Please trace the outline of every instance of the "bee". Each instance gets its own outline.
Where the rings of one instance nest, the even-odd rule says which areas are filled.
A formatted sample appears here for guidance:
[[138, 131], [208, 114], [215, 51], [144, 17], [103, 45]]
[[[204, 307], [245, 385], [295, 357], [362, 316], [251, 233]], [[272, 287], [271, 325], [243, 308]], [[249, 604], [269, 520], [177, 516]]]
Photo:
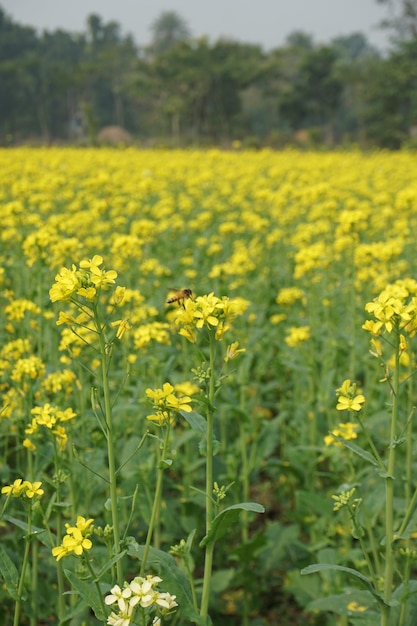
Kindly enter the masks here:
[[192, 290], [186, 288], [184, 289], [171, 289], [172, 295], [167, 299], [166, 303], [169, 304], [176, 302], [178, 303], [178, 306], [182, 306], [185, 310], [184, 300], [188, 298], [192, 298]]

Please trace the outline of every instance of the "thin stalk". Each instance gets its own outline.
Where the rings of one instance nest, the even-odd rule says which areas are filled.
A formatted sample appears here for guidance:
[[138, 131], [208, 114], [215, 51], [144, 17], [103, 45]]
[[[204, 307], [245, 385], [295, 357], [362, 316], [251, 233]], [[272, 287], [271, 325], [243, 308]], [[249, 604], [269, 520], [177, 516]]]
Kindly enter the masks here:
[[[94, 309], [94, 319], [96, 328], [98, 332], [101, 360], [102, 378], [104, 401], [104, 411], [106, 427], [106, 434], [108, 454], [109, 486], [111, 507], [114, 547], [114, 555], [120, 554], [120, 537], [118, 513], [117, 484], [117, 476], [115, 454], [115, 447], [110, 394], [108, 373], [109, 357], [108, 347], [105, 338], [103, 329], [98, 318], [96, 309]], [[123, 580], [122, 565], [120, 558], [116, 564], [116, 576], [118, 584], [121, 585]]]
[[[408, 522], [409, 516], [414, 508], [415, 502], [416, 492], [412, 495], [412, 478], [413, 468], [412, 470], [413, 455], [412, 451], [413, 447], [413, 425], [412, 416], [414, 411], [413, 404], [413, 382], [412, 373], [410, 372], [407, 385], [408, 397], [408, 413], [409, 417], [407, 422], [406, 433], [406, 466], [405, 489], [405, 499], [406, 507], [404, 519], [400, 530], [405, 529]], [[407, 543], [406, 561], [403, 576], [403, 591], [401, 601], [401, 607], [398, 626], [403, 626], [405, 623], [406, 615], [407, 599], [409, 592], [409, 588], [411, 568], [411, 538], [408, 536]]]
[[[97, 593], [98, 598], [104, 615], [106, 615], [106, 607], [104, 602], [102, 593], [101, 591], [99, 582], [92, 566], [88, 557], [87, 555], [84, 560], [91, 575], [91, 578], [95, 586]], [[106, 622], [103, 623], [106, 624]]]
[[[56, 563], [57, 571], [58, 597], [58, 613], [60, 621], [64, 619], [66, 611], [65, 610], [65, 605], [64, 596], [65, 588], [63, 568], [63, 564], [61, 560]], [[56, 532], [58, 545], [62, 540], [62, 517], [60, 507], [57, 511]], [[59, 506], [61, 502], [61, 487], [58, 477], [56, 483], [56, 500]]]
[[409, 552], [407, 555], [405, 567], [403, 577], [403, 592], [401, 602], [401, 607], [399, 619], [398, 626], [403, 626], [405, 622], [406, 614], [407, 602], [408, 590], [410, 579], [411, 568], [412, 560], [411, 555]]
[[371, 581], [376, 586], [377, 581], [375, 573], [373, 564], [368, 552], [365, 542], [362, 536], [362, 529], [357, 523], [354, 509], [348, 505], [348, 509], [351, 521], [354, 527], [356, 536], [358, 540], [367, 565]]
[[158, 465], [156, 486], [152, 509], [151, 517], [148, 529], [142, 562], [140, 571], [140, 575], [143, 576], [145, 572], [146, 564], [152, 537], [159, 514], [162, 491], [163, 476], [165, 468], [165, 463], [167, 454], [170, 430], [170, 426], [168, 422], [165, 433], [162, 450]]
[[18, 626], [19, 624], [22, 599], [26, 569], [29, 559], [31, 537], [32, 511], [30, 503], [28, 506], [28, 515], [27, 532], [24, 538], [25, 542], [25, 546], [21, 572], [17, 591], [18, 599], [16, 602], [15, 607], [13, 626]]
[[193, 574], [190, 568], [188, 554], [187, 557], [184, 561], [184, 563], [187, 573], [187, 578], [188, 578], [191, 590], [192, 597], [193, 607], [196, 612], [198, 611], [198, 606], [196, 593]]
[[[249, 499], [249, 470], [248, 439], [246, 422], [243, 420], [239, 420], [240, 430], [240, 447], [241, 465], [242, 501], [246, 503]], [[239, 407], [243, 414], [245, 414], [246, 402], [245, 392], [246, 386], [245, 380], [241, 379], [240, 382]], [[248, 525], [248, 520], [247, 511], [242, 511], [242, 542], [245, 543], [248, 539], [249, 534]]]
[[[249, 499], [249, 473], [248, 450], [248, 444], [247, 427], [244, 420], [240, 420], [240, 442], [242, 485], [242, 501], [246, 503]], [[245, 593], [243, 598], [242, 615], [242, 626], [249, 626], [250, 593]], [[247, 511], [242, 511], [242, 533], [241, 535], [243, 544], [247, 542], [249, 537], [249, 524]], [[239, 401], [242, 413], [245, 413], [245, 391], [246, 385], [241, 380]]]
[[38, 622], [37, 611], [38, 613], [38, 578], [39, 574], [38, 569], [38, 558], [39, 544], [36, 540], [32, 545], [31, 564], [32, 565], [31, 572], [31, 609], [30, 626], [37, 626]]
[[[206, 535], [210, 530], [214, 512], [214, 504], [212, 496], [213, 482], [213, 429], [214, 407], [214, 393], [215, 389], [214, 368], [215, 339], [213, 333], [210, 333], [209, 338], [210, 342], [209, 347], [209, 380], [208, 397], [207, 420], [206, 464]], [[213, 558], [214, 542], [210, 541], [206, 546], [205, 551], [205, 558], [202, 597], [201, 601], [200, 616], [207, 621], [210, 592], [211, 578]]]
[[393, 550], [394, 530], [394, 477], [395, 471], [396, 439], [398, 415], [399, 389], [400, 350], [399, 341], [400, 339], [398, 329], [396, 329], [395, 362], [392, 385], [392, 392], [393, 396], [391, 420], [390, 439], [387, 473], [385, 481], [385, 533], [386, 537], [385, 556], [384, 589], [384, 597], [385, 605], [382, 610], [381, 621], [381, 626], [388, 626], [389, 621], [390, 609], [389, 604], [391, 600], [394, 569], [394, 554]]

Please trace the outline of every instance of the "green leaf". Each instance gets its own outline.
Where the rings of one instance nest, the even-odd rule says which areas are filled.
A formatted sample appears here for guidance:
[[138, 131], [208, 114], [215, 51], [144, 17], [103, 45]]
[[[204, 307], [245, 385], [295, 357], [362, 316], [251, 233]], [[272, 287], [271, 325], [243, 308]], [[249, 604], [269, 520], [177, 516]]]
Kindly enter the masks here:
[[[16, 601], [20, 600], [18, 592], [19, 579], [19, 575], [18, 571], [16, 567], [2, 546], [0, 544], [0, 571], [2, 575], [7, 589], [11, 597]], [[24, 592], [21, 599], [25, 600], [27, 596]]]
[[[5, 519], [11, 523], [25, 531], [27, 535], [28, 527], [27, 522], [11, 516], [5, 515]], [[31, 529], [30, 537], [38, 536], [46, 532], [44, 528], [37, 527], [32, 524]]]
[[[199, 445], [199, 450], [202, 455], [206, 457], [207, 441], [207, 422], [205, 418], [197, 412], [193, 411], [190, 412], [180, 411], [180, 413], [184, 418], [190, 426], [192, 430], [201, 436], [201, 439]], [[215, 437], [213, 432], [213, 455], [216, 455], [220, 448], [220, 443]]]
[[209, 531], [200, 543], [201, 547], [214, 542], [221, 538], [226, 532], [230, 526], [236, 523], [241, 512], [242, 511], [249, 511], [259, 513], [263, 513], [265, 510], [263, 506], [259, 504], [251, 502], [246, 503], [240, 503], [226, 508], [217, 515], [213, 520]]
[[372, 583], [368, 578], [358, 571], [348, 567], [333, 564], [325, 563], [319, 563], [308, 566], [300, 571], [302, 575], [309, 574], [328, 570], [339, 571], [344, 572], [353, 576], [359, 580], [371, 593], [378, 601], [381, 605], [388, 606], [384, 599], [382, 595], [376, 590]]
[[184, 418], [193, 430], [197, 432], [204, 437], [206, 437], [207, 429], [207, 422], [205, 418], [201, 415], [194, 411], [188, 412], [182, 411], [178, 411]]
[[332, 437], [339, 442], [344, 446], [349, 449], [364, 460], [369, 463], [375, 467], [381, 468], [380, 464], [375, 456], [350, 441], [345, 440], [333, 434], [332, 433]]
[[[329, 596], [325, 598], [319, 598], [314, 600], [308, 604], [308, 611], [321, 611], [332, 612], [341, 615], [350, 615], [350, 610], [349, 605], [355, 603], [365, 608], [367, 618], [371, 612], [373, 622], [375, 623], [375, 618], [380, 618], [379, 612], [376, 611], [377, 606], [373, 597], [368, 591], [360, 590], [349, 590], [348, 592]], [[362, 619], [360, 623], [362, 624]]]
[[107, 617], [104, 612], [99, 598], [97, 589], [94, 585], [83, 580], [73, 572], [65, 569], [64, 572], [72, 587], [77, 591], [84, 601], [93, 611], [98, 620], [104, 622]]
[[97, 573], [95, 579], [93, 580], [98, 582], [101, 579], [106, 572], [110, 569], [120, 560], [126, 555], [127, 552], [128, 551], [124, 550], [118, 554], [108, 561], [105, 564]]
[[173, 462], [172, 459], [163, 459], [158, 465], [158, 469], [164, 469], [162, 470], [168, 469], [171, 467]]
[[[181, 611], [181, 616], [200, 626], [205, 626], [205, 622], [201, 620], [193, 605], [192, 596], [190, 585], [188, 580], [184, 573], [179, 569], [175, 560], [172, 556], [160, 550], [150, 547], [147, 559], [147, 567], [157, 569], [158, 573], [162, 577], [161, 589], [175, 595]], [[144, 547], [138, 544], [133, 537], [128, 538], [129, 545], [128, 550], [128, 554], [141, 560], [143, 559]]]

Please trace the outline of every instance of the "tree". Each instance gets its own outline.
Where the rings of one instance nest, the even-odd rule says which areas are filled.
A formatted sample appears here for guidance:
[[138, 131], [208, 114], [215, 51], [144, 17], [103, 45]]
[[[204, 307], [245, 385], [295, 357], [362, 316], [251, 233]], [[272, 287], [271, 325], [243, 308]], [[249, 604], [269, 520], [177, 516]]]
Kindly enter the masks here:
[[159, 54], [165, 52], [179, 41], [187, 41], [191, 36], [191, 32], [186, 22], [179, 14], [174, 11], [166, 11], [161, 13], [159, 17], [155, 20], [151, 26], [151, 30], [153, 35], [151, 47], [151, 51], [155, 54]]
[[300, 50], [309, 51], [313, 50], [314, 46], [313, 39], [311, 35], [302, 31], [297, 30], [289, 34], [286, 38], [286, 46], [291, 48]]
[[383, 27], [391, 29], [394, 33], [396, 39], [401, 40], [417, 37], [417, 0], [377, 0], [378, 3], [387, 6], [390, 15], [381, 24]]
[[104, 24], [99, 16], [92, 14], [87, 18], [87, 43], [82, 68], [84, 78], [83, 105], [89, 112], [90, 122], [97, 127], [115, 124], [124, 127], [132, 105], [129, 100], [130, 85], [137, 61], [137, 50], [131, 35], [122, 35], [120, 26], [115, 20]]
[[347, 36], [340, 36], [332, 40], [331, 44], [337, 55], [339, 60], [347, 64], [353, 61], [359, 60], [371, 56], [379, 56], [377, 49], [370, 45], [366, 37], [363, 33], [357, 32]]
[[417, 125], [417, 68], [415, 60], [417, 56], [417, 38], [410, 41], [402, 42], [399, 47], [388, 59], [378, 63], [369, 74], [367, 83], [365, 119], [368, 137], [377, 145], [392, 149], [398, 149], [410, 136], [410, 129]]
[[293, 82], [283, 94], [279, 105], [280, 113], [293, 129], [316, 126], [320, 127], [326, 132], [329, 141], [333, 141], [334, 121], [337, 110], [340, 104], [343, 85], [342, 81], [335, 73], [336, 54], [333, 48], [323, 45], [306, 55]]
[[255, 80], [263, 55], [260, 47], [222, 39], [212, 45], [204, 37], [197, 40], [181, 41], [163, 53], [151, 57], [146, 66], [142, 64], [141, 83], [142, 94], [145, 88], [153, 102], [153, 108], [162, 133], [170, 132], [175, 143], [182, 137], [193, 141], [208, 140], [212, 142], [230, 138], [236, 134], [240, 121], [242, 91]]

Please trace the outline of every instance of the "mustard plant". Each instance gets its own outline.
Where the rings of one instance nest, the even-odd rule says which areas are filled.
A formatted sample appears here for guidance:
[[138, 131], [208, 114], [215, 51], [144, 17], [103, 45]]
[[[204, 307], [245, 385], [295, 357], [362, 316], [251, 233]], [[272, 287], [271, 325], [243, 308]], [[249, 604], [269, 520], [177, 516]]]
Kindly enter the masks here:
[[[352, 537], [359, 545], [366, 565], [365, 572], [339, 565], [321, 563], [304, 568], [303, 573], [321, 572], [335, 570], [349, 574], [368, 590], [368, 598], [359, 612], [368, 614], [368, 622], [380, 626], [411, 626], [413, 622], [412, 611], [413, 597], [417, 592], [417, 587], [410, 578], [411, 568], [415, 555], [412, 549], [413, 516], [417, 499], [417, 489], [412, 477], [414, 433], [412, 427], [413, 410], [410, 389], [415, 368], [411, 344], [417, 330], [417, 282], [413, 280], [401, 280], [385, 287], [379, 295], [366, 305], [366, 310], [372, 317], [363, 324], [363, 329], [371, 334], [371, 356], [379, 362], [381, 374], [380, 383], [387, 386], [386, 405], [389, 410], [383, 410], [383, 421], [378, 431], [373, 423], [371, 406], [366, 408], [367, 416], [361, 417], [366, 401], [366, 389], [363, 394], [351, 380], [345, 380], [337, 391], [337, 410], [356, 415], [358, 423], [348, 422], [342, 423], [328, 435], [326, 443], [342, 446], [362, 462], [366, 461], [367, 469], [350, 476], [338, 493], [332, 496], [335, 512], [346, 511], [352, 527]], [[368, 485], [381, 480], [384, 487], [376, 515]], [[359, 432], [363, 434], [363, 446], [354, 442]], [[368, 522], [373, 518], [377, 525]], [[349, 605], [346, 610], [349, 615]]]
[[[2, 508], [0, 519], [2, 518], [9, 504], [11, 498], [18, 498], [23, 502], [27, 516], [24, 539], [24, 550], [20, 574], [17, 570], [15, 565], [8, 555], [4, 548], [0, 545], [1, 569], [8, 592], [15, 601], [15, 606], [13, 622], [13, 626], [18, 626], [20, 621], [22, 603], [27, 597], [27, 593], [24, 586], [26, 573], [30, 558], [30, 551], [33, 539], [36, 537], [37, 532], [32, 529], [33, 511], [37, 506], [40, 499], [44, 494], [41, 481], [32, 482], [18, 478], [12, 484], [3, 487], [1, 493], [6, 496], [6, 500]], [[36, 600], [32, 597], [32, 609]], [[36, 593], [36, 589], [32, 589], [32, 593]]]
[[[121, 554], [117, 488], [117, 470], [115, 448], [115, 439], [113, 419], [113, 408], [110, 391], [109, 374], [114, 340], [122, 337], [129, 324], [128, 320], [119, 320], [112, 327], [102, 301], [103, 292], [114, 286], [117, 276], [117, 271], [102, 269], [103, 258], [96, 254], [91, 260], [81, 260], [78, 268], [74, 265], [69, 269], [63, 267], [56, 276], [55, 281], [49, 292], [52, 302], [69, 302], [72, 306], [70, 311], [60, 312], [57, 324], [64, 324], [69, 327], [72, 334], [80, 338], [86, 345], [90, 345], [98, 356], [101, 374], [98, 380], [101, 394], [94, 409], [100, 409], [95, 414], [107, 443], [108, 463], [108, 481], [113, 537], [113, 552], [117, 559], [115, 564], [118, 583], [122, 582], [122, 573]], [[113, 297], [113, 308], [123, 303], [124, 289], [116, 286]]]
[[[203, 582], [200, 605], [201, 625], [209, 624], [209, 608], [214, 549], [216, 540], [222, 536], [227, 528], [236, 518], [241, 511], [263, 512], [263, 507], [254, 503], [245, 502], [219, 510], [219, 503], [225, 495], [224, 489], [219, 487], [213, 476], [213, 460], [218, 450], [218, 444], [214, 431], [214, 419], [216, 411], [216, 396], [220, 389], [222, 382], [217, 365], [217, 346], [231, 326], [234, 319], [246, 310], [248, 302], [242, 299], [220, 298], [211, 293], [204, 296], [199, 296], [194, 300], [187, 300], [182, 307], [178, 309], [174, 322], [179, 327], [179, 333], [192, 343], [196, 343], [199, 338], [199, 333], [203, 333], [208, 343], [208, 358], [194, 372], [196, 381], [201, 385], [203, 394], [202, 401], [204, 417], [194, 411], [190, 414], [182, 413], [190, 424], [204, 434], [203, 450], [206, 462], [205, 467], [205, 535], [200, 544], [205, 549]], [[227, 362], [245, 350], [238, 348], [238, 342], [229, 345], [224, 358]]]

